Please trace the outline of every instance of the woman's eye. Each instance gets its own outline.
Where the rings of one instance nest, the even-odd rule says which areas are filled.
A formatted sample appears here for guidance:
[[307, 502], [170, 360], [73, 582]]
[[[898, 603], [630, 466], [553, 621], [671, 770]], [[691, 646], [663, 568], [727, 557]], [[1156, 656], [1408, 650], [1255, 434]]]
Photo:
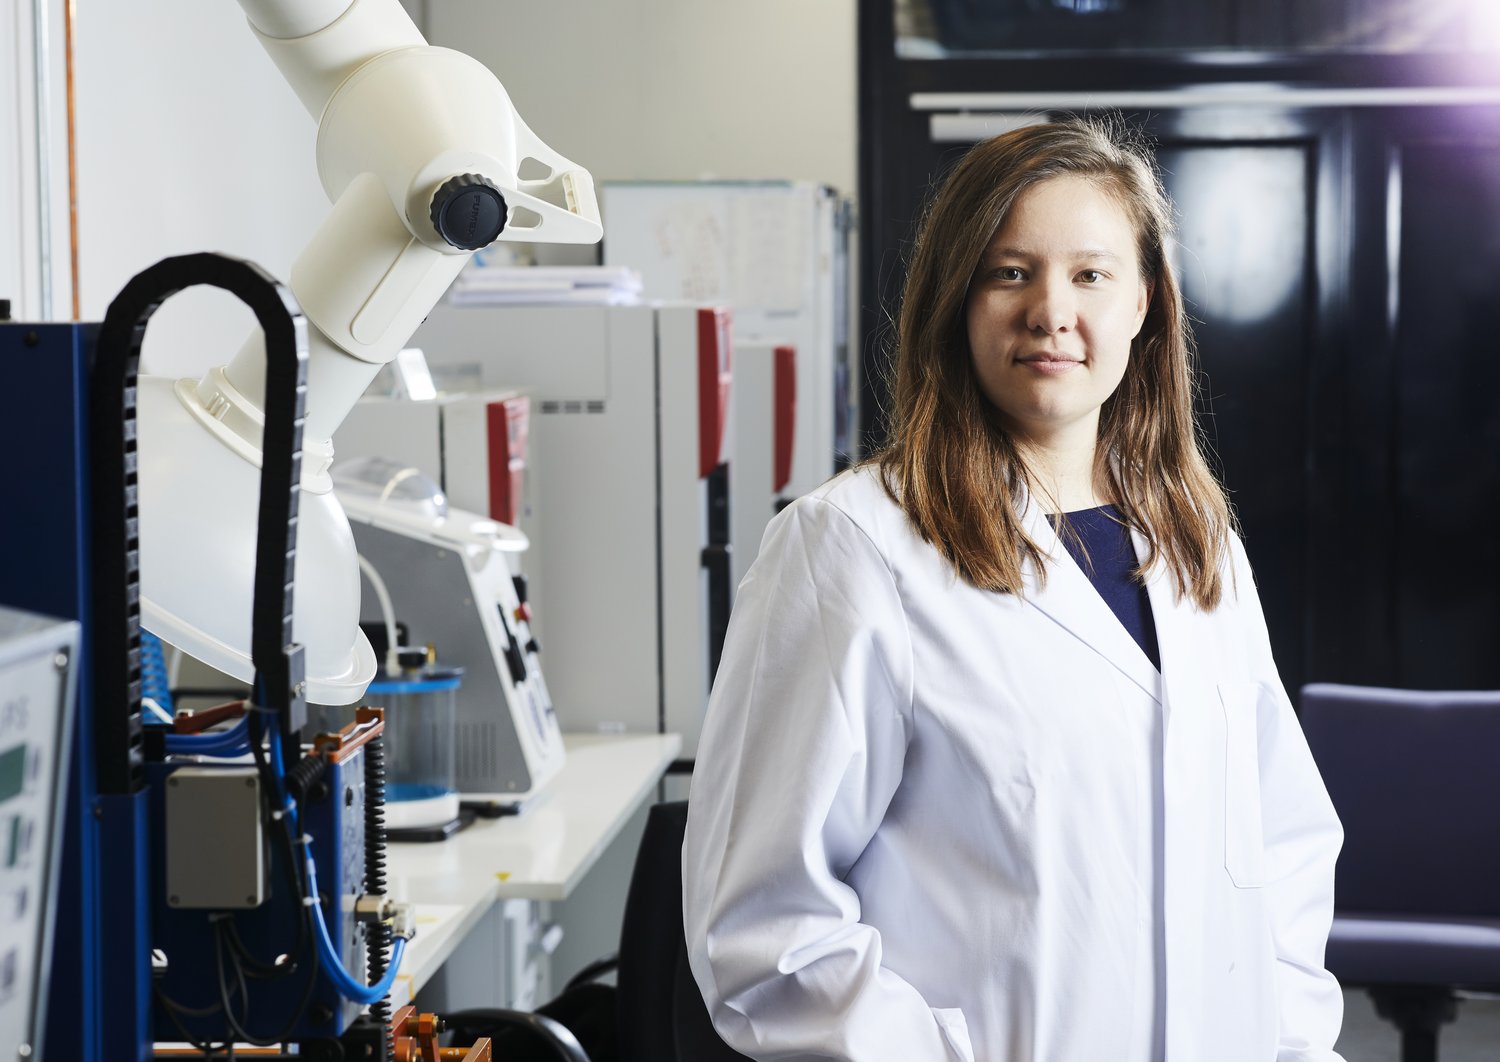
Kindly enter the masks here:
[[997, 268], [994, 272], [994, 276], [999, 280], [1004, 281], [1019, 281], [1024, 279], [1024, 273], [1020, 268], [1011, 266], [1005, 266]]
[[1100, 272], [1095, 270], [1086, 270], [1078, 275], [1078, 279], [1086, 284], [1094, 284], [1099, 282], [1104, 279], [1104, 275]]

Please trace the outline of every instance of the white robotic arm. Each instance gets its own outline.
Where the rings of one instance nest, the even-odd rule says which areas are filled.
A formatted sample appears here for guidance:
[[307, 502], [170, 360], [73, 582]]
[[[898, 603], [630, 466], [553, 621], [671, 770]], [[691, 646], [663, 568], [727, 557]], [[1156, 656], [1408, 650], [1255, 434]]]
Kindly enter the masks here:
[[[591, 175], [542, 143], [517, 115], [502, 85], [486, 67], [463, 53], [429, 46], [396, 0], [239, 0], [257, 37], [318, 124], [317, 167], [334, 208], [292, 268], [291, 287], [316, 333], [311, 337], [305, 482], [310, 489], [327, 489], [325, 443], [381, 366], [395, 356], [475, 251], [498, 239], [558, 243], [597, 243], [602, 231]], [[263, 356], [258, 348], [243, 351], [225, 371], [230, 388], [200, 387], [200, 392], [220, 391], [229, 401], [262, 393]], [[522, 180], [522, 166], [544, 172], [542, 179]], [[214, 393], [203, 393], [204, 405], [214, 404]]]
[[[332, 435], [383, 364], [394, 358], [475, 251], [498, 239], [558, 243], [597, 243], [602, 231], [591, 175], [542, 143], [518, 117], [502, 85], [482, 64], [457, 51], [429, 46], [397, 0], [240, 0], [254, 33], [318, 124], [316, 155], [320, 177], [334, 207], [292, 267], [291, 287], [308, 321], [309, 360], [297, 556], [295, 630], [307, 647], [309, 700], [333, 705], [356, 699], [374, 673], [373, 655], [358, 628], [359, 577], [347, 520], [331, 493]], [[227, 570], [248, 583], [254, 549], [239, 528], [253, 529], [265, 375], [264, 345], [257, 330], [231, 361], [196, 380], [141, 379], [142, 615], [147, 628], [219, 670], [249, 680], [249, 604], [209, 584]], [[164, 527], [168, 521], [195, 508], [214, 512], [222, 532]]]

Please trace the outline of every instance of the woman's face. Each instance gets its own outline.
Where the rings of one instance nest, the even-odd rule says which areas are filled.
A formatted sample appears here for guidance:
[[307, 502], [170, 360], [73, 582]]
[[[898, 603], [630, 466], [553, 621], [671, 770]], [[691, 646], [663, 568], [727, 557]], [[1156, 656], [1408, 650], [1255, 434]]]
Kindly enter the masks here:
[[1139, 271], [1137, 237], [1126, 211], [1089, 179], [1064, 175], [1035, 185], [1021, 195], [986, 250], [970, 286], [966, 310], [968, 336], [973, 364], [982, 392], [999, 411], [1006, 428], [1026, 439], [1043, 444], [1096, 438], [1099, 408], [1121, 382], [1132, 341], [1142, 328], [1150, 291]]

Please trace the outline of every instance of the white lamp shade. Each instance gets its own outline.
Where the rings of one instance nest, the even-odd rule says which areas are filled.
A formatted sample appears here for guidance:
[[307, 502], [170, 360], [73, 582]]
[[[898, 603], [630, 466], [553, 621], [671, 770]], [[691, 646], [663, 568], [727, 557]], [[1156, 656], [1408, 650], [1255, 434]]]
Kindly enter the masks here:
[[[250, 655], [260, 469], [206, 431], [180, 403], [169, 378], [141, 376], [138, 389], [141, 605], [143, 625], [162, 639], [216, 669], [249, 684], [255, 674]], [[375, 655], [359, 626], [360, 580], [356, 550], [347, 517], [332, 492], [300, 492], [294, 584], [293, 639], [304, 646], [308, 701], [336, 706], [357, 701], [376, 672]]]

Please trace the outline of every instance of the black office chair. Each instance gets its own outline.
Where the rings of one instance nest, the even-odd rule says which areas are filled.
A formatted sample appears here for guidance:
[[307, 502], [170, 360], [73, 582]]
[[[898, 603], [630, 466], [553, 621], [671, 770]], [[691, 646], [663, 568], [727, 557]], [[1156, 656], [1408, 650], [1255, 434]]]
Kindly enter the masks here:
[[1301, 724], [1346, 833], [1337, 869], [1335, 918], [1327, 949], [1327, 966], [1345, 986], [1367, 989], [1380, 1015], [1401, 1029], [1403, 1062], [1436, 1062], [1439, 1028], [1457, 1016], [1457, 990], [1500, 993], [1500, 692], [1422, 692], [1314, 683], [1302, 688]]
[[[495, 1039], [495, 1056], [511, 1062], [578, 1062], [578, 1055], [562, 1053], [556, 1039], [556, 1022], [574, 1035], [585, 1062], [738, 1062], [746, 1057], [726, 1046], [715, 1031], [688, 965], [683, 925], [681, 854], [687, 815], [686, 802], [655, 804], [649, 811], [627, 895], [618, 954], [590, 965], [570, 980], [561, 995], [537, 1010], [547, 1028], [517, 1026], [520, 1016], [511, 1012], [476, 1010], [447, 1015], [448, 1026], [464, 1040], [487, 1034]], [[597, 978], [614, 971], [618, 987], [597, 983]]]
[[687, 802], [655, 804], [650, 810], [633, 873], [624, 915], [618, 961], [618, 1009], [621, 1062], [735, 1062], [746, 1057], [725, 1045], [713, 1027], [704, 1002], [689, 967], [683, 925], [681, 855], [687, 817]]

